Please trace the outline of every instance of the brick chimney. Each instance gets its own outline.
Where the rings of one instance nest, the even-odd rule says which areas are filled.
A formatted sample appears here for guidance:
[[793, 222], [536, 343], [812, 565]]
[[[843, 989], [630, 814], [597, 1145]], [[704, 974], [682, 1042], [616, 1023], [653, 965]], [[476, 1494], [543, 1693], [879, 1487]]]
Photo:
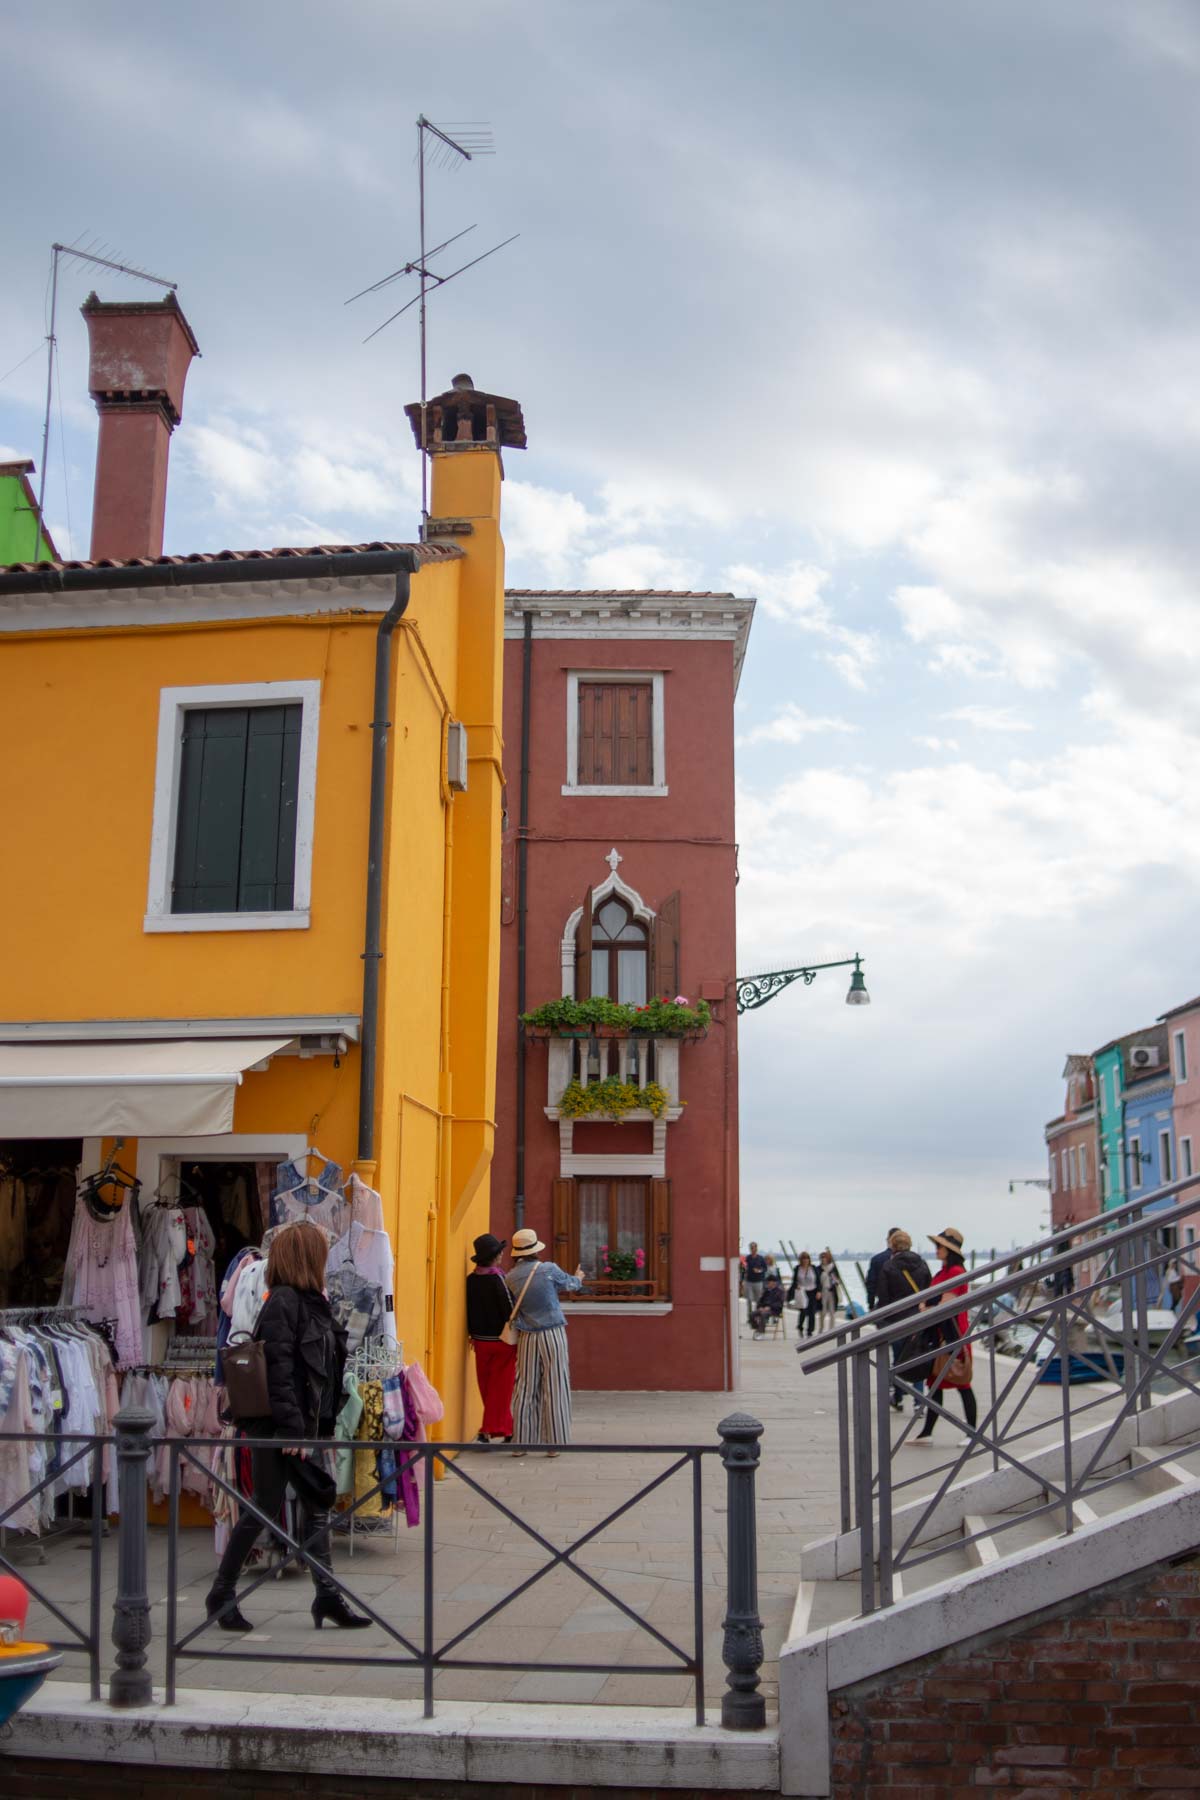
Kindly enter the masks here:
[[156, 559], [162, 555], [170, 435], [180, 418], [187, 370], [199, 347], [173, 292], [161, 301], [104, 303], [92, 292], [81, 309], [88, 327], [90, 344], [89, 389], [100, 415], [90, 551], [91, 560]]

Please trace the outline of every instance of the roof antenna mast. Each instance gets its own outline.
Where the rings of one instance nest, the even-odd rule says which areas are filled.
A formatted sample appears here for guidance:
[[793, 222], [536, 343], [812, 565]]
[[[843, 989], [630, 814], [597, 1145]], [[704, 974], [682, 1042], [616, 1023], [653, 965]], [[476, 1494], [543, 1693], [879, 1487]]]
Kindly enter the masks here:
[[471, 225], [431, 249], [427, 249], [426, 234], [427, 201], [426, 181], [427, 167], [454, 168], [495, 151], [490, 127], [484, 122], [452, 122], [440, 127], [421, 114], [416, 121], [419, 219], [419, 249], [417, 257], [349, 298], [345, 304], [379, 291], [403, 275], [417, 274], [420, 292], [363, 339], [367, 343], [414, 305], [419, 307], [419, 368], [421, 431], [421, 538], [425, 539], [428, 520], [428, 459], [426, 429], [427, 387], [427, 295], [436, 290], [519, 237], [517, 233], [445, 276], [428, 266], [431, 260], [476, 227]]
[[[179, 284], [156, 276], [142, 269], [113, 260], [96, 252], [106, 250], [110, 247], [93, 236], [86, 246], [80, 246], [78, 239], [71, 245], [52, 243], [49, 326], [47, 333], [47, 380], [42, 449], [35, 529], [38, 535], [44, 530], [44, 497], [46, 485], [54, 367], [57, 350], [56, 326], [57, 290], [61, 259], [66, 258], [68, 268], [78, 263], [90, 263], [133, 278], [149, 282], [174, 292]], [[37, 539], [35, 535], [33, 560], [37, 560]]]

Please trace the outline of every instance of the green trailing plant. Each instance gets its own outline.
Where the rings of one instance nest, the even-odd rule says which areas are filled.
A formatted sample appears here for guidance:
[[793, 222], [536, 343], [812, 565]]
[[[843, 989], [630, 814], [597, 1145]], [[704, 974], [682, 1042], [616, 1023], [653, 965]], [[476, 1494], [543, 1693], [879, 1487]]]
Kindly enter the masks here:
[[640, 1088], [636, 1082], [621, 1081], [618, 1077], [612, 1076], [585, 1086], [577, 1081], [569, 1082], [558, 1102], [560, 1115], [569, 1118], [580, 1118], [598, 1114], [618, 1121], [633, 1111], [646, 1110], [656, 1119], [663, 1115], [669, 1104], [669, 1095], [659, 1083], [651, 1082]]
[[711, 1022], [711, 1008], [703, 999], [693, 1007], [682, 995], [674, 999], [656, 998], [641, 1006], [600, 997], [578, 1000], [567, 997], [552, 1000], [521, 1016], [524, 1025], [560, 1031], [577, 1031], [605, 1027], [626, 1031], [644, 1031], [649, 1035], [680, 1036], [707, 1030]]

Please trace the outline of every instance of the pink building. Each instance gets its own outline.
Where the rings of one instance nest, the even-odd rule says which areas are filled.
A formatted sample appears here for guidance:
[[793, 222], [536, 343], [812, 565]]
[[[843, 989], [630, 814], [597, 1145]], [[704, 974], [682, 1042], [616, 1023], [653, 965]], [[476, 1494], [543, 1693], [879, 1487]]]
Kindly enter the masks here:
[[[589, 1287], [567, 1303], [573, 1384], [578, 1388], [726, 1389], [736, 1375], [736, 1307], [731, 1297], [738, 1246], [737, 1026], [735, 992], [734, 699], [754, 604], [727, 594], [509, 591], [506, 607], [504, 742], [508, 825], [504, 847], [499, 1059], [492, 1229], [506, 1239], [521, 1222], [535, 1228], [561, 1266], [584, 1268]], [[708, 1001], [713, 1019], [704, 1037], [653, 1037], [637, 1032], [526, 1037], [517, 1016], [555, 998], [590, 996], [640, 1004], [652, 996]], [[563, 1116], [558, 1103], [570, 1083], [586, 1085], [607, 1079], [666, 1092], [660, 1117], [640, 1106], [621, 1120]], [[605, 1246], [642, 1257], [636, 1284], [604, 1280]]]
[[1066, 1088], [1064, 1113], [1045, 1127], [1049, 1171], [1052, 1232], [1089, 1218], [1100, 1211], [1099, 1142], [1092, 1057], [1085, 1055], [1068, 1055], [1063, 1072]]
[[[1178, 1166], [1175, 1175], [1182, 1180], [1197, 1172], [1197, 1149], [1200, 1145], [1200, 996], [1160, 1015], [1160, 1022], [1167, 1028], [1169, 1064], [1174, 1080], [1173, 1118]], [[1197, 1261], [1196, 1239], [1197, 1225], [1185, 1225], [1180, 1250]], [[1185, 1295], [1194, 1294], [1200, 1286], [1200, 1277], [1185, 1277]]]

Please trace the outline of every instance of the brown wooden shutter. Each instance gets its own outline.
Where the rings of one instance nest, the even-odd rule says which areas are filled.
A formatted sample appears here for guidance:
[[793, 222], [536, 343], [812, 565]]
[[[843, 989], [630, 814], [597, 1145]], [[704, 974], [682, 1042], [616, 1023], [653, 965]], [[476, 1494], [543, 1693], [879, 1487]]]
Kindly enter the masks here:
[[648, 1272], [656, 1283], [655, 1298], [670, 1298], [671, 1181], [667, 1179], [652, 1179], [650, 1185], [651, 1240], [650, 1268]]
[[579, 1261], [578, 1209], [576, 1199], [577, 1183], [572, 1177], [553, 1180], [553, 1259], [569, 1273], [573, 1273]]
[[597, 725], [596, 709], [600, 684], [580, 682], [578, 686], [578, 736], [576, 781], [579, 786], [597, 785], [596, 765], [597, 747]]
[[678, 890], [660, 904], [653, 927], [651, 951], [651, 996], [665, 996], [673, 1000], [680, 991], [680, 921], [681, 897]]
[[652, 786], [654, 781], [653, 750], [653, 685], [648, 682], [578, 682], [578, 739], [576, 780], [578, 786]]
[[584, 894], [580, 920], [576, 936], [575, 971], [575, 1000], [582, 1000], [591, 998], [593, 895], [593, 891], [590, 886]]

